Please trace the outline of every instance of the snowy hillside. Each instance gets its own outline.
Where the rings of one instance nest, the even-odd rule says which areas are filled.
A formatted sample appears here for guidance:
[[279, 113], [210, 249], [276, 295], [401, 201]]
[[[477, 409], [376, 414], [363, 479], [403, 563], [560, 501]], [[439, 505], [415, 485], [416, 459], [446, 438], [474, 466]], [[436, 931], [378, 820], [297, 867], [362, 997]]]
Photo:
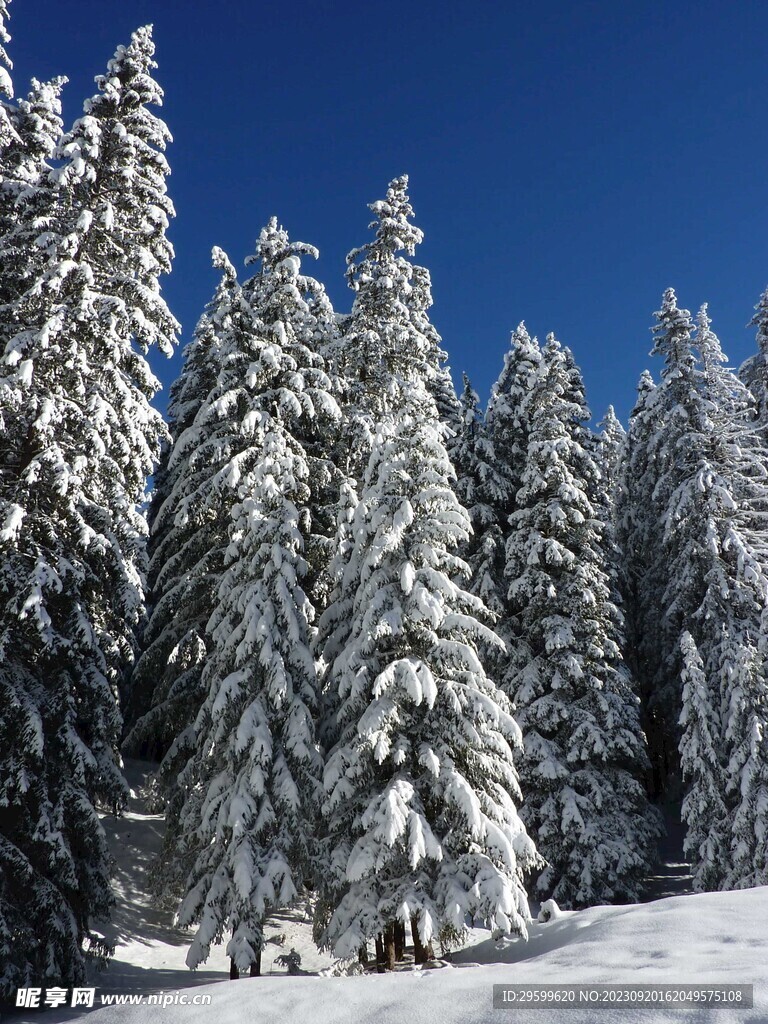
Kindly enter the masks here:
[[[119, 902], [108, 937], [117, 944], [115, 956], [106, 972], [91, 979], [97, 990], [94, 1010], [52, 1009], [45, 1013], [46, 1024], [87, 1019], [88, 1024], [146, 1024], [161, 1011], [164, 1024], [216, 1020], [216, 1024], [237, 1024], [244, 1019], [287, 1024], [364, 1024], [369, 1021], [379, 1024], [462, 1024], [526, 1019], [525, 1014], [492, 1009], [493, 984], [621, 983], [754, 984], [754, 1010], [717, 1010], [717, 1024], [733, 1021], [768, 1022], [768, 887], [736, 892], [674, 897], [636, 906], [598, 907], [579, 912], [564, 912], [548, 922], [531, 924], [529, 940], [493, 941], [486, 930], [473, 929], [467, 947], [453, 954], [453, 961], [422, 970], [404, 969], [392, 975], [339, 978], [316, 976], [332, 964], [332, 958], [316, 953], [309, 924], [298, 912], [270, 921], [267, 936], [285, 935], [284, 945], [267, 944], [263, 964], [265, 977], [230, 982], [223, 947], [217, 947], [205, 967], [191, 973], [183, 963], [193, 933], [173, 927], [171, 913], [155, 906], [146, 891], [146, 872], [162, 836], [162, 817], [145, 813], [140, 787], [150, 765], [128, 762], [132, 793], [130, 811], [120, 819], [105, 818], [117, 867]], [[196, 995], [211, 994], [210, 1006], [101, 1006], [102, 995], [162, 993], [177, 998], [192, 987]], [[675, 1011], [622, 1009], [621, 1022], [680, 1020], [695, 1024], [711, 1019], [712, 1010], [690, 1009]], [[546, 1010], [541, 1024], [581, 1024], [595, 1020], [595, 1009]], [[294, 945], [309, 976], [291, 978], [273, 960]], [[31, 1010], [11, 1014], [8, 1024], [20, 1024], [41, 1018]]]

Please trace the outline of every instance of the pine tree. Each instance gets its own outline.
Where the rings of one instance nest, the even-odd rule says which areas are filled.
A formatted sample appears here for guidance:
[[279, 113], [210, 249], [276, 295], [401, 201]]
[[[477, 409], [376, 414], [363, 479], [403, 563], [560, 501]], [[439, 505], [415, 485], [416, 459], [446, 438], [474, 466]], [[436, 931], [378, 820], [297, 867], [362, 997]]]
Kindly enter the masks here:
[[[46, 259], [45, 249], [46, 235], [55, 215], [58, 204], [58, 191], [52, 178], [50, 161], [56, 150], [62, 131], [60, 94], [66, 79], [60, 77], [41, 84], [34, 78], [27, 98], [19, 101], [10, 112], [14, 135], [0, 155], [0, 245], [3, 255], [0, 276], [0, 303], [11, 313], [12, 305], [20, 296], [31, 279], [40, 274]], [[19, 328], [13, 315], [5, 315], [0, 332], [4, 346]]]
[[600, 527], [587, 494], [599, 472], [584, 442], [584, 422], [588, 416], [582, 389], [574, 386], [573, 369], [559, 343], [550, 335], [527, 403], [528, 441], [507, 550], [508, 597], [517, 636], [517, 649], [506, 684], [517, 709], [526, 747], [520, 776], [525, 796], [523, 816], [549, 866], [538, 880], [539, 890], [569, 907], [637, 897], [658, 828], [638, 779], [647, 763], [637, 701], [621, 652], [618, 614], [610, 599], [610, 584]]
[[618, 579], [625, 616], [626, 656], [641, 699], [643, 729], [648, 739], [651, 768], [648, 781], [651, 796], [658, 797], [664, 788], [662, 730], [657, 721], [657, 713], [650, 700], [653, 680], [657, 677], [657, 665], [661, 656], [663, 611], [659, 600], [653, 600], [653, 595], [663, 593], [667, 571], [661, 554], [662, 536], [662, 514], [654, 500], [658, 475], [658, 464], [651, 456], [651, 439], [656, 430], [654, 393], [656, 386], [649, 372], [644, 370], [638, 384], [638, 397], [631, 414], [616, 491], [616, 543], [622, 558], [622, 571]]
[[[693, 608], [688, 624], [698, 649], [713, 708], [713, 721], [721, 725], [708, 760], [724, 759], [725, 770], [719, 793], [721, 804], [728, 809], [731, 834], [729, 855], [712, 843], [703, 847], [691, 841], [697, 884], [711, 888], [759, 884], [765, 859], [759, 832], [767, 823], [763, 806], [768, 768], [762, 737], [765, 725], [766, 687], [758, 653], [768, 594], [768, 576], [765, 570], [765, 520], [768, 509], [768, 452], [760, 432], [756, 430], [753, 397], [734, 373], [722, 365], [726, 361], [704, 306], [698, 315], [695, 341], [699, 356], [698, 382], [704, 414], [698, 422], [693, 420], [684, 441], [683, 479], [673, 497], [666, 533], [675, 598], [683, 608]], [[692, 810], [698, 791], [694, 778], [694, 793], [688, 788], [686, 821], [695, 838], [703, 827]], [[680, 750], [691, 761], [685, 735]], [[707, 820], [710, 831], [719, 822]], [[688, 713], [684, 694], [682, 714]]]
[[620, 475], [622, 459], [626, 444], [626, 432], [615, 413], [614, 407], [609, 405], [605, 415], [598, 425], [600, 432], [598, 436], [598, 448], [600, 459], [601, 480], [603, 481], [602, 490], [609, 512], [615, 504], [615, 493]]
[[714, 693], [692, 636], [687, 630], [681, 636], [682, 672], [681, 765], [686, 792], [682, 805], [682, 819], [688, 824], [683, 850], [693, 861], [693, 885], [696, 892], [717, 889], [728, 864], [729, 818], [724, 798], [726, 773], [721, 749], [722, 729], [718, 711], [718, 694]]
[[540, 862], [516, 812], [519, 792], [512, 751], [519, 751], [520, 734], [505, 697], [486, 676], [477, 654], [479, 642], [492, 642], [493, 634], [482, 625], [483, 603], [454, 582], [468, 571], [454, 551], [469, 536], [469, 517], [457, 502], [436, 406], [424, 383], [414, 375], [403, 389], [402, 404], [380, 423], [351, 528], [354, 540], [347, 564], [344, 592], [352, 592], [349, 639], [330, 667], [328, 682], [338, 697], [337, 740], [326, 760], [324, 812], [329, 844], [329, 865], [320, 905], [326, 909], [319, 940], [341, 957], [350, 957], [373, 935], [393, 936], [395, 922], [411, 923], [417, 949], [445, 929], [463, 930], [467, 913], [483, 919], [502, 932], [525, 934], [528, 911], [522, 876]]
[[43, 249], [45, 260], [6, 315], [12, 324], [0, 362], [0, 404], [4, 419], [0, 487], [0, 750], [0, 803], [5, 809], [0, 837], [0, 932], [3, 991], [32, 982], [71, 985], [85, 979], [85, 950], [103, 956], [106, 945], [90, 931], [89, 921], [106, 917], [111, 903], [109, 853], [96, 808], [118, 809], [127, 796], [116, 747], [121, 727], [116, 690], [133, 650], [132, 631], [141, 616], [142, 519], [138, 509], [156, 445], [160, 419], [148, 409], [156, 385], [141, 351], [155, 343], [169, 351], [176, 325], [160, 298], [157, 275], [169, 267], [170, 249], [163, 236], [171, 207], [163, 192], [165, 128], [143, 108], [161, 95], [151, 78], [152, 46], [149, 30], [138, 30], [129, 47], [120, 47], [86, 112], [61, 146], [54, 180], [57, 200]]
[[411, 223], [413, 212], [407, 192], [409, 178], [404, 175], [390, 182], [385, 199], [369, 204], [376, 218], [369, 226], [377, 232], [373, 240], [351, 251], [347, 258], [347, 280], [355, 295], [351, 313], [343, 320], [342, 353], [338, 367], [348, 386], [346, 417], [350, 425], [347, 455], [348, 473], [355, 480], [361, 479], [372, 446], [376, 423], [400, 402], [400, 381], [411, 377], [417, 368], [432, 396], [441, 403], [441, 415], [453, 421], [457, 413], [457, 402], [449, 376], [443, 364], [445, 356], [440, 347], [440, 338], [427, 316], [432, 300], [429, 273], [409, 261], [423, 238], [423, 232]]
[[755, 313], [750, 324], [757, 327], [757, 353], [747, 359], [740, 368], [739, 373], [742, 380], [751, 391], [757, 403], [757, 409], [760, 420], [764, 423], [768, 420], [768, 287], [762, 294], [755, 308]]
[[[369, 226], [376, 231], [373, 240], [351, 251], [347, 258], [347, 280], [355, 295], [351, 313], [343, 319], [334, 361], [343, 382], [344, 395], [343, 408], [345, 429], [333, 461], [343, 479], [339, 486], [335, 520], [336, 532], [333, 556], [329, 561], [326, 608], [319, 620], [315, 648], [324, 672], [345, 645], [349, 635], [351, 593], [347, 562], [351, 549], [349, 529], [360, 486], [380, 420], [400, 408], [412, 380], [421, 381], [438, 406], [443, 436], [447, 438], [454, 430], [456, 399], [440, 346], [440, 338], [427, 316], [432, 302], [429, 273], [409, 260], [423, 239], [423, 232], [412, 224], [413, 212], [407, 192], [408, 178], [404, 175], [391, 181], [385, 199], [369, 205], [376, 218]], [[335, 726], [335, 696], [331, 691], [324, 696], [322, 733], [332, 745]]]
[[[225, 493], [210, 486], [211, 467], [206, 458], [211, 446], [207, 425], [198, 423], [198, 415], [215, 387], [221, 365], [221, 337], [228, 331], [234, 305], [240, 297], [235, 269], [221, 249], [213, 249], [213, 263], [223, 274], [214, 297], [196, 327], [194, 340], [185, 348], [181, 373], [171, 388], [168, 415], [171, 437], [155, 476], [150, 516], [152, 524], [148, 581], [153, 611], [142, 637], [142, 653], [133, 674], [131, 689], [137, 720], [126, 744], [134, 750], [142, 746], [164, 755], [174, 745], [173, 763], [189, 756], [190, 729], [203, 700], [200, 678], [208, 646], [205, 628], [214, 608], [228, 540], [229, 505]], [[175, 774], [169, 762], [160, 768], [170, 784]]]
[[[499, 522], [505, 522], [514, 509], [515, 496], [521, 485], [521, 477], [526, 456], [530, 424], [529, 401], [541, 365], [541, 352], [537, 339], [530, 336], [523, 322], [512, 334], [510, 348], [505, 357], [504, 367], [492, 390], [486, 417], [487, 428], [496, 456], [499, 471], [508, 480], [506, 501], [498, 510]], [[509, 533], [505, 527], [505, 536]]]
[[14, 66], [5, 47], [11, 38], [6, 26], [8, 18], [8, 9], [10, 0], [0, 0], [0, 154], [14, 137], [14, 131], [11, 118], [9, 114], [9, 105], [2, 96], [12, 100], [14, 91], [10, 72]]
[[460, 429], [450, 443], [449, 451], [451, 460], [457, 475], [456, 492], [460, 503], [469, 512], [472, 534], [462, 554], [472, 570], [468, 589], [482, 599], [495, 616], [500, 617], [504, 614], [506, 587], [503, 583], [505, 538], [503, 533], [507, 525], [499, 520], [510, 503], [509, 482], [500, 467], [479, 406], [479, 399], [465, 373], [464, 378], [464, 390], [460, 400]]
[[293, 900], [315, 871], [313, 833], [321, 762], [315, 736], [318, 684], [310, 646], [314, 610], [302, 585], [309, 573], [306, 552], [313, 546], [312, 488], [322, 439], [339, 416], [334, 385], [326, 373], [317, 343], [335, 330], [333, 311], [320, 284], [300, 273], [300, 255], [318, 255], [312, 247], [291, 242], [274, 218], [261, 233], [257, 254], [262, 270], [238, 292], [220, 342], [218, 382], [196, 416], [195, 425], [208, 433], [200, 448], [208, 448], [211, 464], [219, 463], [211, 482], [225, 493], [231, 506], [226, 566], [209, 626], [210, 650], [201, 679], [208, 694], [195, 724], [196, 751], [183, 776], [189, 794], [180, 819], [187, 843], [197, 854], [179, 916], [182, 923], [199, 925], [187, 961], [192, 968], [207, 958], [211, 943], [231, 929], [228, 951], [236, 972], [259, 964], [266, 913]]

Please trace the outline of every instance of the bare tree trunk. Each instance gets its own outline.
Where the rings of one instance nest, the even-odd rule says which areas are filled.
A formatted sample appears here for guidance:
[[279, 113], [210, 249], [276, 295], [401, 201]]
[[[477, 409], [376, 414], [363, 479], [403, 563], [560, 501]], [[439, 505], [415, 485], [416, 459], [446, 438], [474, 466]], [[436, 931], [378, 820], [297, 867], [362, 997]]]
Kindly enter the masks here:
[[382, 934], [378, 933], [375, 940], [376, 950], [377, 973], [385, 973], [385, 967], [384, 944]]
[[394, 971], [396, 963], [395, 928], [394, 923], [389, 923], [385, 929], [384, 933], [384, 937], [386, 968], [389, 971]]
[[240, 973], [238, 968], [235, 962], [234, 958], [230, 958], [230, 980], [236, 980], [240, 978]]
[[363, 966], [367, 966], [369, 961], [368, 954], [368, 949], [367, 943], [360, 946], [358, 954], [358, 960]]

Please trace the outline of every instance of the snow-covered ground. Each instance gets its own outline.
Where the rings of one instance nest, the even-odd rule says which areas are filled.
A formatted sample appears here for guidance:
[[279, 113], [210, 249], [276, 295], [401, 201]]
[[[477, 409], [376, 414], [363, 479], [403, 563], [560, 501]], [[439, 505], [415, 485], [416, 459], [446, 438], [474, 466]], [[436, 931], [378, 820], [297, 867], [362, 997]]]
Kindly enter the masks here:
[[[267, 945], [263, 961], [264, 977], [230, 982], [223, 948], [218, 949], [204, 969], [190, 973], [184, 963], [190, 933], [174, 928], [170, 913], [155, 906], [146, 894], [145, 873], [161, 840], [162, 818], [144, 813], [137, 789], [146, 767], [133, 764], [129, 774], [136, 793], [128, 813], [120, 820], [107, 819], [118, 867], [119, 906], [109, 935], [117, 950], [109, 969], [94, 979], [97, 1006], [92, 1010], [52, 1009], [42, 1015], [22, 1010], [8, 1019], [18, 1023], [42, 1019], [46, 1024], [87, 1019], [88, 1024], [194, 1024], [240, 1024], [245, 1021], [293, 1024], [497, 1024], [531, 1020], [544, 1024], [604, 1024], [667, 1021], [768, 1024], [768, 888], [663, 899], [637, 906], [597, 907], [531, 925], [529, 941], [492, 942], [486, 930], [473, 929], [467, 947], [453, 954], [453, 963], [421, 970], [407, 969], [393, 974], [346, 978], [316, 976], [290, 977], [271, 961], [293, 945], [302, 956], [302, 968], [313, 974], [330, 966], [332, 958], [316, 953], [309, 924], [299, 912], [271, 922], [268, 935], [285, 934], [285, 946]], [[610, 1009], [580, 1008], [510, 1011], [492, 1008], [493, 984], [582, 984], [586, 983], [754, 984], [754, 1009]], [[210, 1005], [124, 1006], [99, 1007], [103, 994], [184, 993], [211, 995]]]

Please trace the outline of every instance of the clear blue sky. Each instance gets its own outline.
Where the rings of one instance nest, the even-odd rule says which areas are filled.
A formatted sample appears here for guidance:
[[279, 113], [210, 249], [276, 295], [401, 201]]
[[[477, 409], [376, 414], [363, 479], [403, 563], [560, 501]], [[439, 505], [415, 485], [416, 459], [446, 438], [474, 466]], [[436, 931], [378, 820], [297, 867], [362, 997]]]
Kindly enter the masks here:
[[[170, 190], [179, 214], [171, 230], [178, 257], [164, 291], [187, 339], [217, 280], [208, 260], [212, 244], [222, 245], [240, 266], [264, 222], [275, 213], [293, 237], [319, 246], [321, 259], [310, 271], [324, 281], [337, 309], [348, 310], [351, 296], [343, 280], [345, 253], [369, 238], [367, 203], [382, 196], [390, 178], [407, 171], [418, 224], [427, 234], [418, 259], [432, 271], [436, 322], [457, 380], [466, 368], [484, 397], [500, 369], [510, 331], [522, 318], [541, 337], [552, 329], [573, 351], [586, 376], [589, 401], [598, 418], [609, 401], [626, 417], [640, 370], [652, 365], [649, 327], [665, 286], [675, 286], [681, 303], [694, 310], [705, 300], [730, 360], [737, 364], [754, 349], [754, 331], [745, 327], [768, 280], [768, 63], [768, 5], [759, 0], [629, 3], [552, 0], [547, 5], [499, 0], [471, 5], [450, 0], [401, 4], [251, 0], [13, 0], [11, 25], [15, 91], [24, 92], [29, 76], [69, 75], [64, 114], [72, 120], [114, 50], [139, 24], [154, 23], [165, 118], [174, 136]], [[180, 361], [152, 361], [165, 384], [173, 378]]]

